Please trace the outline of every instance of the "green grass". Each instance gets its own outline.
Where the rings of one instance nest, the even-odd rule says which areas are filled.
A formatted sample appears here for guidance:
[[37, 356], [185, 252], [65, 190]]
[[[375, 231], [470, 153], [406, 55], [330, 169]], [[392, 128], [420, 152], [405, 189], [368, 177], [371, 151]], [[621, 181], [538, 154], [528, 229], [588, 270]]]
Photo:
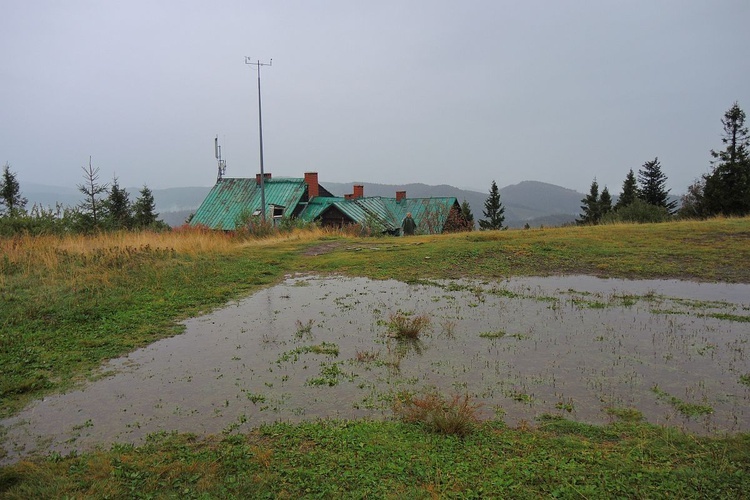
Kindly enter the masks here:
[[[369, 239], [334, 236], [252, 243], [210, 235], [205, 242], [187, 248], [176, 233], [173, 242], [122, 244], [116, 235], [99, 250], [86, 240], [74, 251], [49, 239], [36, 246], [31, 239], [0, 240], [0, 416], [10, 416], [35, 397], [69, 388], [74, 382], [93, 376], [101, 362], [181, 331], [178, 321], [221, 305], [281, 280], [286, 273], [307, 271], [412, 281], [448, 278], [486, 279], [567, 273], [626, 278], [665, 278], [750, 283], [750, 218], [644, 225], [624, 225]], [[96, 497], [401, 497], [424, 498], [440, 496], [562, 497], [740, 497], [750, 490], [750, 437], [746, 434], [712, 438], [696, 437], [634, 421], [591, 427], [549, 417], [536, 429], [511, 429], [493, 421], [485, 423], [463, 438], [429, 433], [419, 426], [396, 422], [321, 422], [265, 427], [249, 435], [197, 438], [187, 435], [157, 435], [142, 447], [121, 446], [76, 457], [27, 460], [0, 470], [0, 496], [5, 498]], [[290, 360], [302, 354], [338, 355], [338, 346], [320, 344], [289, 353]], [[684, 414], [703, 414], [707, 408], [686, 403], [664, 393], [662, 397]], [[321, 364], [320, 383], [329, 383], [343, 376], [337, 363]], [[612, 410], [614, 416], [630, 421], [630, 410]], [[724, 319], [747, 322], [746, 315]], [[326, 247], [323, 253], [306, 250], [311, 247]], [[519, 402], [532, 397], [518, 392]], [[263, 395], [248, 395], [262, 403]]]
[[160, 434], [141, 447], [118, 446], [111, 450], [62, 459], [54, 457], [44, 462], [26, 462], [0, 469], [0, 495], [6, 498], [112, 497], [121, 498], [145, 498], [153, 496], [169, 498], [393, 498], [482, 497], [517, 498], [563, 497], [568, 498], [740, 498], [750, 491], [749, 437], [741, 436], [722, 438], [693, 437], [675, 430], [640, 424], [585, 425], [547, 416], [536, 429], [510, 429], [496, 422], [482, 424], [464, 437], [426, 432], [421, 425], [396, 422], [346, 421], [267, 425], [247, 435], [226, 435], [205, 440], [189, 435]]
[[521, 231], [491, 231], [397, 239], [349, 240], [334, 251], [305, 260], [305, 269], [384, 279], [391, 278], [406, 281], [416, 281], [432, 278], [462, 278], [466, 277], [499, 278], [518, 276], [558, 274], [585, 274], [605, 277], [649, 279], [654, 278], [670, 278], [737, 283], [750, 283], [750, 240], [750, 218], [720, 219], [704, 222], [680, 222], [657, 224], [590, 226], [540, 229]]

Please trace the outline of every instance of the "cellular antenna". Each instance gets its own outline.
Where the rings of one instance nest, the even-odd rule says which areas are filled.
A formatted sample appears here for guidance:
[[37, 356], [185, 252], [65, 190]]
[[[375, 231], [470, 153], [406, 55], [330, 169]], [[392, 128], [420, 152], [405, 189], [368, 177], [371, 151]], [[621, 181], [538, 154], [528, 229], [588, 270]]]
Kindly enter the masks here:
[[269, 63], [263, 63], [258, 60], [258, 61], [253, 62], [251, 58], [246, 56], [245, 61], [246, 65], [256, 66], [258, 73], [257, 81], [258, 89], [258, 103], [259, 125], [260, 153], [260, 176], [261, 198], [261, 216], [263, 221], [265, 221], [266, 215], [265, 192], [265, 181], [263, 157], [263, 145], [262, 124], [261, 101], [261, 66], [272, 66], [272, 59], [269, 60]]
[[215, 156], [217, 160], [218, 166], [217, 183], [221, 181], [226, 171], [226, 161], [222, 159], [221, 152], [221, 147], [218, 142], [218, 134], [215, 139]]

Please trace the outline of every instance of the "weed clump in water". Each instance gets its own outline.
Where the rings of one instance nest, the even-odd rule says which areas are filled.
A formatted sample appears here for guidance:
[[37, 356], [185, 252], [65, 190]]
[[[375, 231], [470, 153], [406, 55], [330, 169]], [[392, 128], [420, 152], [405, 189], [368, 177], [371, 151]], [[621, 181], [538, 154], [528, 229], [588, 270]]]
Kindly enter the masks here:
[[365, 363], [375, 361], [378, 357], [378, 353], [374, 351], [360, 351], [358, 350], [355, 355], [355, 360], [360, 363]]
[[430, 318], [425, 314], [414, 316], [410, 314], [399, 311], [390, 315], [388, 325], [389, 335], [396, 338], [417, 339], [424, 329], [430, 327]]
[[482, 405], [478, 403], [474, 403], [469, 395], [454, 395], [449, 401], [436, 392], [429, 392], [421, 396], [402, 393], [396, 397], [393, 406], [393, 413], [405, 423], [422, 423], [431, 431], [451, 435], [465, 436], [471, 433], [479, 421], [476, 412]]
[[312, 336], [312, 328], [314, 324], [314, 320], [311, 319], [304, 323], [298, 319], [296, 322], [296, 327], [295, 336], [300, 339], [305, 335], [309, 338], [313, 337]]
[[484, 332], [480, 333], [478, 337], [492, 339], [496, 339], [504, 337], [506, 334], [506, 332], [502, 330], [496, 330], [498, 331]]

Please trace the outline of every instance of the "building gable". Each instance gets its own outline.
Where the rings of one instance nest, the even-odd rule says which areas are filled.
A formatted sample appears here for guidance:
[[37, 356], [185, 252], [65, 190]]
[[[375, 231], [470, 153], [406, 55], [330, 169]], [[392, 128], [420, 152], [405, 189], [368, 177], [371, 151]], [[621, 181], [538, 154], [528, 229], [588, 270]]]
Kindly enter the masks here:
[[[261, 196], [260, 187], [256, 179], [248, 178], [223, 178], [216, 183], [193, 216], [190, 224], [206, 226], [212, 229], [229, 230], [234, 230], [242, 217], [258, 213], [261, 207]], [[264, 182], [266, 209], [266, 218], [271, 219], [274, 215], [274, 211], [284, 216], [292, 216], [306, 193], [306, 185], [303, 178], [266, 178]]]

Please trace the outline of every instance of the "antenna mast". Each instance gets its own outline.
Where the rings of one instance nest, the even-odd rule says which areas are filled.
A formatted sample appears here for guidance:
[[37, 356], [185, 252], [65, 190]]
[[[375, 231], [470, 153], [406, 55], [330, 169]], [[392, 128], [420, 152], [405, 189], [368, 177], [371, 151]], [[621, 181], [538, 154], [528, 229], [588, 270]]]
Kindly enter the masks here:
[[218, 166], [217, 183], [221, 181], [226, 171], [226, 161], [222, 159], [221, 152], [221, 147], [218, 142], [218, 134], [215, 139], [215, 156], [217, 160]]
[[259, 61], [253, 62], [251, 58], [246, 56], [245, 59], [245, 64], [257, 67], [258, 75], [257, 81], [258, 83], [258, 101], [259, 123], [260, 155], [260, 176], [261, 198], [261, 216], [263, 221], [265, 222], [266, 215], [265, 196], [265, 181], [263, 157], [263, 147], [262, 124], [261, 101], [261, 66], [272, 66], [272, 59], [269, 60], [269, 63], [263, 63]]

